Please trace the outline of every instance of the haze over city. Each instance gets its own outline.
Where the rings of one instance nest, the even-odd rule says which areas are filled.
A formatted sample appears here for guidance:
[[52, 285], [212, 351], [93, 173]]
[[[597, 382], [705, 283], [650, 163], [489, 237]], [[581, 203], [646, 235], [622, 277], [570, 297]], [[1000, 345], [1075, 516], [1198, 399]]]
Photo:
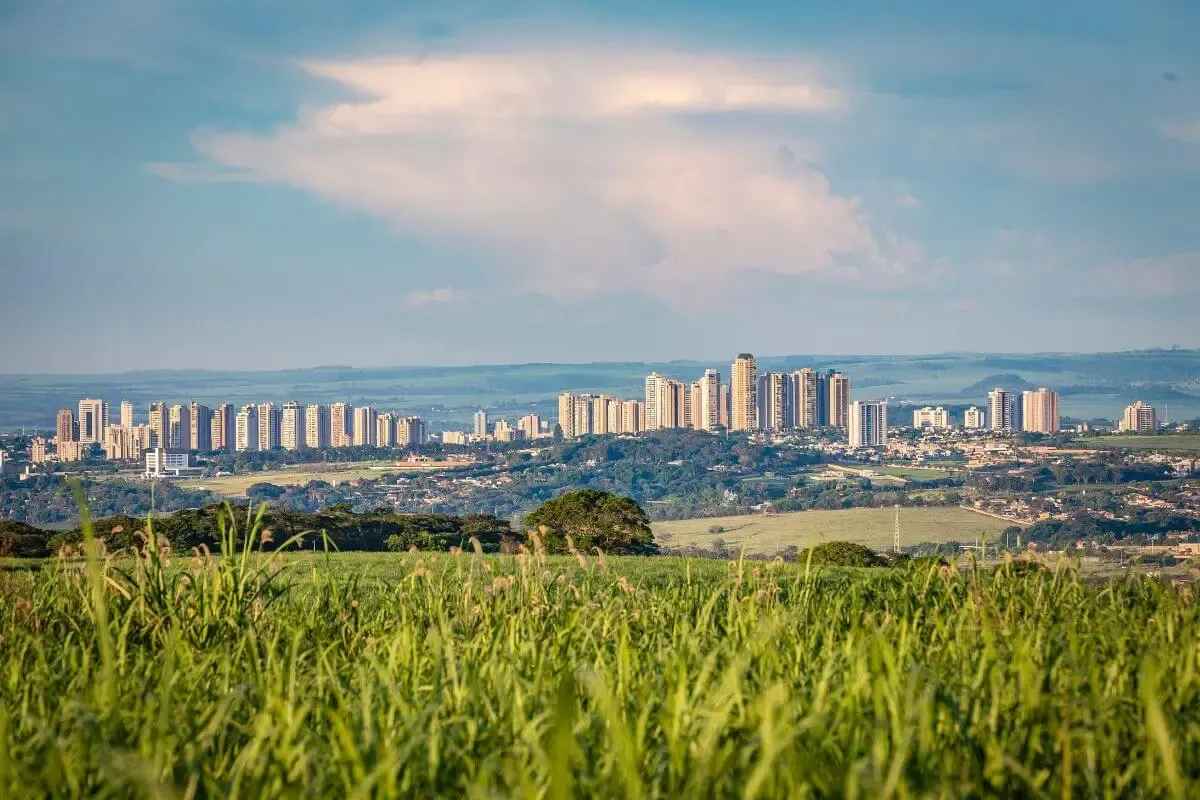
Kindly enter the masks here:
[[730, 343], [760, 353], [1093, 351], [1200, 345], [1194, 310], [1200, 303], [1200, 53], [1200, 15], [1170, 2], [954, 3], [704, 3], [646, 8], [641, 4], [320, 3], [246, 4], [16, 1], [0, 10], [0, 259], [8, 337], [0, 356], [3, 371], [111, 371], [158, 368], [262, 369], [311, 366], [726, 358]]

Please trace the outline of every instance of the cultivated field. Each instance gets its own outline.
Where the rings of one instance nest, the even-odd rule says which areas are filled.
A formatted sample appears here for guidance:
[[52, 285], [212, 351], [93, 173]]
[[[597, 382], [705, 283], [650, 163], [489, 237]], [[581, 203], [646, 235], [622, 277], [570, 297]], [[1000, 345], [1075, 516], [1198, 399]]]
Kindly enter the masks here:
[[259, 558], [174, 559], [168, 567], [153, 553], [115, 572], [96, 559], [86, 570], [50, 561], [39, 571], [0, 574], [0, 796], [229, 797], [946, 797], [1200, 797], [1200, 607], [1189, 592], [1142, 579], [1095, 587], [1069, 572], [996, 576], [916, 565], [855, 571], [679, 559], [401, 554], [291, 555], [273, 580]]
[[1080, 445], [1091, 448], [1109, 448], [1143, 450], [1159, 450], [1177, 452], [1200, 452], [1200, 434], [1165, 434], [1163, 435], [1117, 435], [1093, 437], [1077, 440], [1072, 446]]
[[[766, 515], [762, 514], [653, 523], [654, 532], [660, 544], [671, 548], [693, 545], [703, 548], [710, 548], [717, 538], [722, 538], [728, 547], [735, 548], [745, 545], [747, 553], [774, 553], [791, 545], [803, 548], [825, 541], [852, 541], [880, 551], [892, 548], [896, 510], [856, 508], [832, 511], [811, 511]], [[975, 542], [982, 533], [991, 541], [1011, 523], [956, 507], [900, 508], [902, 542], [907, 545], [930, 541]], [[724, 528], [721, 533], [709, 533], [714, 526]]]
[[302, 485], [314, 480], [324, 481], [334, 484], [359, 480], [366, 478], [378, 478], [386, 473], [427, 472], [445, 467], [435, 463], [426, 465], [398, 464], [394, 461], [365, 461], [327, 464], [300, 464], [279, 469], [210, 478], [181, 480], [178, 485], [193, 489], [207, 489], [231, 498], [245, 497], [247, 489], [256, 483], [265, 482], [281, 486]]

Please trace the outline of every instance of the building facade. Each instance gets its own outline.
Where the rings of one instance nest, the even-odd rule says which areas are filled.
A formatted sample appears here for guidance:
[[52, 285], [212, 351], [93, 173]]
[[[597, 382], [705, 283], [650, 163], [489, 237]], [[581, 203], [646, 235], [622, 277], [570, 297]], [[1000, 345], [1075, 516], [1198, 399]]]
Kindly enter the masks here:
[[1034, 391], [1025, 391], [1022, 395], [1022, 406], [1021, 423], [1023, 431], [1050, 434], [1058, 432], [1060, 428], [1059, 405], [1059, 398], [1058, 393], [1042, 387]]
[[873, 402], [855, 401], [850, 404], [848, 412], [849, 443], [851, 448], [869, 448], [882, 447], [887, 444], [887, 423], [886, 402]]
[[730, 396], [730, 429], [735, 430], [755, 430], [759, 427], [757, 418], [758, 404], [757, 394], [758, 388], [757, 364], [753, 354], [742, 353], [731, 363]]

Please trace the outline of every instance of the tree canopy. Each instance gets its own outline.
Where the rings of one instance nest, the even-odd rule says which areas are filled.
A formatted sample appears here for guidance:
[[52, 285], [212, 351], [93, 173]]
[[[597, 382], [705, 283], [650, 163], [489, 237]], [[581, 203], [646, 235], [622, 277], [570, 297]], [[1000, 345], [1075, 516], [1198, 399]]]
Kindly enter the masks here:
[[568, 552], [568, 536], [579, 550], [588, 551], [597, 548], [604, 552], [614, 554], [651, 554], [657, 552], [648, 516], [634, 500], [597, 490], [584, 489], [566, 493], [545, 503], [525, 517], [526, 528], [539, 534], [548, 551], [555, 553]]

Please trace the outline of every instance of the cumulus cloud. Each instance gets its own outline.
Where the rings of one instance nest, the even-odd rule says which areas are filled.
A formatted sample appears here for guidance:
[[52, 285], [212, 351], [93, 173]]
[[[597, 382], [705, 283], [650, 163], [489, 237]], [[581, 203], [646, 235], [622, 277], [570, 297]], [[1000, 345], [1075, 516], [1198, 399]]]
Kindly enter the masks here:
[[416, 307], [432, 304], [441, 304], [450, 303], [459, 297], [458, 293], [451, 287], [441, 287], [430, 290], [415, 290], [410, 292], [408, 296], [408, 305]]
[[301, 109], [297, 120], [264, 135], [216, 131], [197, 131], [192, 141], [206, 160], [194, 165], [153, 165], [155, 173], [172, 180], [212, 181], [215, 168], [230, 178], [292, 185], [387, 220], [402, 234], [486, 253], [514, 289], [540, 291], [565, 300], [634, 290], [669, 300], [715, 297], [747, 273], [795, 275], [820, 272], [853, 280], [902, 280], [924, 256], [918, 244], [878, 227], [857, 198], [839, 196], [813, 164], [820, 149], [796, 133], [810, 116], [835, 113], [849, 103], [844, 92], [823, 82], [813, 68], [800, 62], [691, 53], [575, 49], [531, 54], [482, 53], [303, 62], [305, 72], [348, 88], [354, 99]]

